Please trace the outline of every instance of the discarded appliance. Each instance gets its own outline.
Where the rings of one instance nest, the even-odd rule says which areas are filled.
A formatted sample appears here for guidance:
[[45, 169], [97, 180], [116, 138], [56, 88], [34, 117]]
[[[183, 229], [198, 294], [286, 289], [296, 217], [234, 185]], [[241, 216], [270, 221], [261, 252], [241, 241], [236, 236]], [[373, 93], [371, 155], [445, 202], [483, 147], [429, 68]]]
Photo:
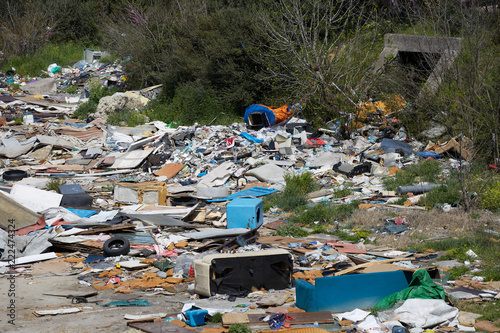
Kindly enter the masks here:
[[288, 105], [284, 105], [280, 107], [268, 106], [257, 104], [250, 106], [246, 108], [245, 112], [244, 117], [245, 122], [253, 129], [259, 129], [265, 127], [269, 127], [280, 123], [289, 118], [292, 114], [292, 108]]
[[226, 206], [227, 218], [227, 229], [240, 228], [244, 228], [255, 229], [261, 226], [263, 222], [263, 199], [243, 198], [237, 198], [232, 201]]
[[238, 296], [242, 296], [251, 292], [253, 286], [258, 289], [263, 288], [267, 290], [272, 289], [278, 290], [292, 287], [292, 281], [293, 261], [292, 257], [288, 251], [281, 249], [256, 251], [241, 253], [214, 254], [205, 256], [203, 259], [198, 259], [194, 260], [195, 281], [195, 293], [208, 297], [217, 294], [226, 294]]
[[96, 50], [85, 48], [83, 52], [83, 60], [88, 63], [91, 64], [96, 60], [98, 60], [99, 61], [102, 57], [109, 56], [109, 52], [108, 51]]
[[319, 311], [328, 311], [337, 312], [350, 311], [356, 308], [363, 309], [367, 309], [372, 307], [379, 301], [389, 295], [407, 288], [412, 277], [410, 272], [398, 271], [393, 271], [389, 272], [383, 272], [324, 277], [315, 279], [315, 286], [304, 280], [296, 280], [296, 303], [298, 307], [308, 312]]

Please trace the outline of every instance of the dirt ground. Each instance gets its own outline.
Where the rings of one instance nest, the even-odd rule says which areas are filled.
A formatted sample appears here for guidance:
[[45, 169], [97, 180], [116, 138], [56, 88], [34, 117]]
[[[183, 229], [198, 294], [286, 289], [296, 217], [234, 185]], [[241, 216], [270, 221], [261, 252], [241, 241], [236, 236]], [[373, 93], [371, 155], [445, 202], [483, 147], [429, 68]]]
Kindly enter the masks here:
[[[150, 295], [154, 292], [142, 291], [136, 291], [132, 294], [117, 294], [110, 290], [99, 291], [99, 295], [88, 300], [98, 300], [102, 304], [123, 299], [128, 299], [136, 297], [140, 299], [147, 299], [152, 306], [145, 307], [132, 306], [128, 307], [103, 307], [94, 303], [71, 305], [71, 300], [61, 297], [45, 296], [44, 293], [58, 293], [65, 291], [78, 293], [93, 292], [94, 288], [79, 284], [76, 275], [57, 276], [53, 275], [37, 275], [35, 276], [17, 276], [15, 282], [15, 302], [16, 306], [15, 317], [15, 325], [8, 324], [10, 319], [7, 307], [9, 303], [8, 290], [10, 286], [10, 281], [6, 276], [0, 277], [0, 332], [40, 332], [63, 333], [112, 332], [140, 332], [132, 328], [128, 327], [124, 318], [124, 314], [144, 314], [165, 313], [174, 316], [180, 313], [184, 303], [195, 302], [197, 306], [203, 307], [232, 308], [239, 303], [248, 303], [248, 299], [237, 298], [235, 302], [230, 302], [226, 300], [220, 300], [214, 301], [207, 298], [203, 299], [191, 300], [188, 291], [171, 296], [159, 295]], [[33, 311], [55, 309], [73, 306], [80, 307], [83, 311], [73, 314], [69, 314], [37, 317]]]
[[408, 222], [408, 230], [401, 235], [394, 235], [387, 233], [373, 232], [371, 236], [377, 244], [392, 247], [398, 249], [403, 249], [410, 244], [439, 239], [464, 236], [473, 231], [482, 228], [500, 231], [500, 220], [498, 216], [484, 212], [476, 212], [472, 214], [465, 213], [462, 209], [458, 208], [446, 213], [440, 210], [425, 211], [419, 210], [385, 208], [371, 210], [357, 210], [348, 220], [346, 224], [350, 226], [372, 230], [383, 227], [386, 219], [390, 219], [398, 217], [405, 217]]

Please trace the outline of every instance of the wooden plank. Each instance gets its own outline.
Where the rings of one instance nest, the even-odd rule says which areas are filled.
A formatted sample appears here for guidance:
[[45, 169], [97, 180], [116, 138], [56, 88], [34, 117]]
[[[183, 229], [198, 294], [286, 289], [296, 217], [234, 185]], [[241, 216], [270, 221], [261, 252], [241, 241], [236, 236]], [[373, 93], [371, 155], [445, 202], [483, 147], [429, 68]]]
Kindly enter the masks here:
[[162, 321], [160, 322], [130, 323], [128, 323], [128, 326], [135, 328], [144, 332], [153, 333], [170, 333], [174, 332], [179, 333], [193, 333], [193, 330], [189, 330], [189, 329], [178, 326], [169, 322]]
[[77, 233], [77, 235], [94, 234], [98, 234], [102, 232], [106, 232], [119, 230], [128, 229], [134, 229], [135, 227], [135, 225], [120, 225], [118, 226], [108, 227], [100, 228], [90, 229]]
[[381, 264], [394, 262], [401, 261], [413, 260], [413, 258], [396, 258], [392, 259], [380, 260], [370, 261], [370, 262], [351, 267], [339, 272], [335, 273], [335, 276], [345, 275], [345, 274], [353, 272], [362, 268], [364, 268], [372, 266], [377, 264]]
[[229, 326], [233, 324], [243, 323], [248, 324], [249, 322], [248, 314], [244, 313], [224, 313], [222, 317], [222, 322], [224, 326]]

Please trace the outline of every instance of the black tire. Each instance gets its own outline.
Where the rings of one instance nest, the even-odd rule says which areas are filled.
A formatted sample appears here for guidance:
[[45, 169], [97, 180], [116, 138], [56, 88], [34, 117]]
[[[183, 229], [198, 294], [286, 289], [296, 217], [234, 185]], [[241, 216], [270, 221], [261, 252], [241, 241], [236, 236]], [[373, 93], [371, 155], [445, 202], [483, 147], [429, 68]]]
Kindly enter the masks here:
[[22, 179], [27, 177], [28, 176], [26, 171], [20, 170], [6, 170], [3, 174], [3, 179], [6, 180], [13, 181], [22, 180]]
[[113, 237], [109, 239], [104, 243], [103, 247], [104, 255], [108, 257], [124, 255], [128, 254], [130, 251], [130, 244], [129, 240], [123, 237], [120, 237], [116, 236], [118, 237]]

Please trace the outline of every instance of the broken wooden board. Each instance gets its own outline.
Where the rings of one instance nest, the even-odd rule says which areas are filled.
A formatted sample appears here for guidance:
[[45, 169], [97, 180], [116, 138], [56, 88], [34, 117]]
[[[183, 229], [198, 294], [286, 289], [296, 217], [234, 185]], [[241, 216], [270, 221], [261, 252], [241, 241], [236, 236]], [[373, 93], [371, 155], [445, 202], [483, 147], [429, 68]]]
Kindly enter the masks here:
[[373, 265], [382, 264], [400, 261], [404, 261], [411, 260], [414, 258], [394, 258], [396, 259], [377, 260], [371, 261], [367, 263], [362, 264], [351, 267], [348, 268], [339, 272], [335, 273], [335, 276], [339, 276], [359, 270], [365, 268], [373, 266]]
[[168, 178], [166, 179], [169, 179], [173, 177], [180, 171], [184, 168], [185, 164], [171, 163], [166, 163], [162, 168], [155, 172], [156, 177], [157, 176], [164, 176]]
[[160, 322], [151, 322], [137, 323], [139, 322], [131, 323], [126, 324], [133, 328], [140, 330], [144, 332], [153, 333], [170, 333], [174, 332], [179, 333], [193, 333], [193, 330], [192, 330], [178, 326], [169, 322], [162, 321]]
[[[309, 324], [318, 323], [335, 323], [331, 312], [329, 311], [321, 311], [317, 312], [301, 312], [290, 314], [289, 315], [295, 319], [288, 322], [292, 325]], [[260, 314], [232, 313], [227, 314], [223, 314], [222, 321], [223, 319], [223, 326], [229, 326], [233, 324], [242, 323], [246, 323], [252, 326], [255, 325], [268, 325], [268, 322], [259, 320], [264, 316]]]

